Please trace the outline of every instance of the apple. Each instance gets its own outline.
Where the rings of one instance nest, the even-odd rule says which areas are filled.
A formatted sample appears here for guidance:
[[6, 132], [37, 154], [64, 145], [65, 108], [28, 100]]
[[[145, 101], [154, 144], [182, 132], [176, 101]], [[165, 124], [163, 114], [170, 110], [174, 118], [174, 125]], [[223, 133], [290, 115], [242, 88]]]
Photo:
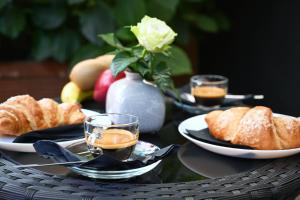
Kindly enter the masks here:
[[93, 99], [98, 102], [103, 103], [104, 103], [106, 99], [106, 95], [109, 88], [112, 83], [116, 81], [125, 77], [125, 73], [123, 72], [119, 73], [116, 77], [114, 77], [110, 69], [107, 69], [100, 73], [95, 83], [93, 95]]

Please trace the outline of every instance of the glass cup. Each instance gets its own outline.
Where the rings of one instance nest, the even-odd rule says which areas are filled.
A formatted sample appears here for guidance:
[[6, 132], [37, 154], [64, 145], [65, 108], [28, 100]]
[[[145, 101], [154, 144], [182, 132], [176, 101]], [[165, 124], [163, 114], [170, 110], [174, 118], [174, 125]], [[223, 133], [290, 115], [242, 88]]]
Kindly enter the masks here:
[[88, 149], [92, 154], [93, 156], [97, 156], [105, 154], [110, 156], [116, 159], [123, 161], [127, 160], [131, 155], [134, 149], [139, 137], [139, 126], [138, 119], [136, 116], [128, 114], [108, 113], [106, 114], [102, 114], [91, 116], [86, 118], [84, 125], [85, 138], [87, 145]]
[[212, 75], [208, 74], [206, 75], [198, 75], [192, 76], [190, 81], [191, 91], [191, 95], [195, 97], [195, 102], [199, 105], [205, 107], [213, 108], [214, 107], [219, 107], [223, 102], [227, 93], [228, 89], [228, 78], [218, 75]]

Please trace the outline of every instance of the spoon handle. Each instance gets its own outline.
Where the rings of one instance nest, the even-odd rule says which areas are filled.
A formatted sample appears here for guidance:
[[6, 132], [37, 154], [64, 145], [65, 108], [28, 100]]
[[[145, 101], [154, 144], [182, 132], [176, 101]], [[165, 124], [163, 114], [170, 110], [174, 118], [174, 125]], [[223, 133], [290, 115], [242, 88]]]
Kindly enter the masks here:
[[21, 168], [36, 167], [51, 166], [61, 165], [65, 165], [80, 164], [85, 162], [87, 161], [74, 161], [72, 162], [59, 162], [55, 163], [41, 164], [32, 164], [18, 165], [14, 165], [13, 167], [17, 168]]

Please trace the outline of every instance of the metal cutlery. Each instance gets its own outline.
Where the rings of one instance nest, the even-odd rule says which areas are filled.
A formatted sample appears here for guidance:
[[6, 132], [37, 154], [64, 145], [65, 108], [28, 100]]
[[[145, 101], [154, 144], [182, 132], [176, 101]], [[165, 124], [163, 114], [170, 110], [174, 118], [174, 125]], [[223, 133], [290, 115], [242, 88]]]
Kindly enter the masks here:
[[[245, 99], [252, 98], [257, 100], [264, 99], [264, 95], [248, 95], [250, 94], [246, 95], [233, 95], [229, 94], [224, 97], [227, 99], [232, 99], [241, 100]], [[195, 103], [195, 100], [194, 96], [188, 93], [181, 93], [180, 95], [181, 99], [190, 103]]]
[[61, 166], [66, 166], [74, 164], [79, 164], [87, 162], [85, 161], [75, 161], [71, 162], [59, 162], [55, 163], [39, 164], [33, 164], [17, 165], [12, 166], [16, 168], [21, 168], [36, 167], [52, 166], [63, 165]]

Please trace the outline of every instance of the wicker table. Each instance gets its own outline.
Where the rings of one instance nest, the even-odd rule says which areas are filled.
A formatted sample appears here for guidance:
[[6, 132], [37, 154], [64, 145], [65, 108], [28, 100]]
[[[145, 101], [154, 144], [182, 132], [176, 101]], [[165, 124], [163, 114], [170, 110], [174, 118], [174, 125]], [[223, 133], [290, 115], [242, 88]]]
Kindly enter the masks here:
[[[293, 199], [298, 194], [300, 187], [300, 156], [296, 156], [280, 159], [260, 161], [255, 161], [231, 158], [214, 154], [206, 151], [184, 140], [177, 131], [177, 125], [184, 118], [189, 116], [171, 108], [166, 124], [162, 130], [156, 135], [142, 135], [141, 139], [155, 143], [162, 146], [172, 143], [179, 143], [183, 144], [177, 155], [172, 156], [163, 161], [161, 166], [143, 176], [127, 180], [117, 181], [103, 181], [90, 179], [70, 173], [67, 168], [61, 167], [35, 169], [31, 168], [25, 169], [18, 169], [13, 167], [16, 161], [23, 163], [42, 162], [47, 162], [33, 154], [9, 152], [2, 152], [0, 159], [0, 199], [90, 199], [192, 199]], [[216, 169], [210, 175], [201, 173], [201, 166], [205, 166], [209, 169]], [[228, 162], [232, 166], [239, 166], [232, 170], [225, 170]]]

